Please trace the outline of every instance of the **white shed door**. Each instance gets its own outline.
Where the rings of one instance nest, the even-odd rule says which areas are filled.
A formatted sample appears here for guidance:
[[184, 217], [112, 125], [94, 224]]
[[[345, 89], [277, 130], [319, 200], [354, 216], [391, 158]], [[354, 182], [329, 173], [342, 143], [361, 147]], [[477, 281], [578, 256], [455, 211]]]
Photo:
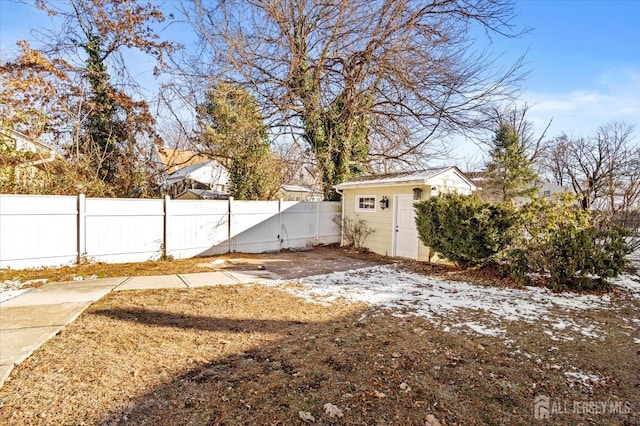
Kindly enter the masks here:
[[413, 195], [396, 195], [394, 205], [394, 218], [393, 231], [394, 235], [393, 256], [414, 259], [418, 259], [418, 233], [415, 221], [415, 212]]

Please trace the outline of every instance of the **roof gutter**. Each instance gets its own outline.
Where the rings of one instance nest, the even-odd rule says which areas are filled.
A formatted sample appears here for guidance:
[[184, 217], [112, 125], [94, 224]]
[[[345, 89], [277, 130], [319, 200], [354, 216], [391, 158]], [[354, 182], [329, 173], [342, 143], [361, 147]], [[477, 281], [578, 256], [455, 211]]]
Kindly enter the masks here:
[[392, 182], [369, 181], [365, 181], [354, 183], [346, 184], [341, 184], [334, 187], [337, 191], [347, 189], [354, 189], [359, 188], [365, 186], [373, 186], [386, 187], [412, 185], [429, 185], [428, 180], [421, 179], [419, 180], [396, 181]]

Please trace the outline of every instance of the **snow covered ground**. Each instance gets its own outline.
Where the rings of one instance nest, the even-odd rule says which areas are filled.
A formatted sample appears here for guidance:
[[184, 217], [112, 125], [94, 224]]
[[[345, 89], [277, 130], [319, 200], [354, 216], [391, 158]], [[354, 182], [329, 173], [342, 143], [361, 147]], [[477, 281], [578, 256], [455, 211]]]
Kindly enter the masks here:
[[19, 295], [29, 290], [27, 289], [21, 289], [7, 288], [4, 287], [0, 288], [0, 303], [18, 296]]
[[7, 300], [11, 299], [25, 292], [29, 291], [28, 287], [32, 284], [37, 282], [41, 282], [41, 280], [38, 281], [34, 280], [25, 283], [17, 281], [9, 280], [0, 283], [0, 303]]
[[[603, 339], [605, 333], [594, 320], [585, 318], [579, 312], [597, 309], [612, 309], [612, 296], [580, 295], [572, 293], [554, 293], [544, 288], [530, 287], [515, 289], [476, 285], [463, 282], [443, 280], [407, 272], [397, 265], [383, 265], [307, 277], [301, 279], [264, 282], [265, 285], [276, 285], [297, 296], [317, 303], [331, 303], [340, 299], [356, 302], [364, 302], [372, 306], [393, 311], [394, 315], [415, 315], [423, 317], [443, 327], [445, 331], [458, 331], [503, 337], [508, 342], [506, 327], [509, 322], [518, 321], [540, 324], [552, 340]], [[640, 276], [625, 274], [612, 282], [635, 300], [640, 300]], [[26, 283], [7, 281], [0, 283], [0, 302], [13, 298], [30, 289], [22, 288]], [[640, 312], [636, 318], [627, 319], [632, 327], [640, 326]], [[640, 250], [631, 256], [632, 261], [640, 268]], [[640, 340], [633, 340], [640, 345]]]
[[632, 266], [635, 267], [638, 272], [636, 275], [625, 274], [611, 281], [616, 285], [624, 290], [629, 292], [631, 296], [637, 299], [640, 299], [640, 248], [628, 256], [629, 259]]
[[[603, 339], [605, 333], [595, 321], [581, 318], [580, 311], [611, 308], [611, 295], [579, 295], [572, 293], [554, 293], [547, 289], [534, 287], [520, 289], [500, 288], [432, 278], [405, 271], [398, 265], [383, 265], [342, 272], [307, 277], [292, 281], [288, 280], [272, 283], [295, 295], [317, 303], [331, 303], [340, 299], [356, 302], [364, 302], [373, 306], [394, 311], [395, 315], [416, 315], [429, 319], [449, 331], [453, 329], [481, 334], [506, 337], [506, 325], [513, 320], [541, 324], [545, 333], [553, 340], [573, 340], [576, 332], [581, 339]], [[640, 279], [636, 276], [623, 275], [615, 283], [636, 298], [640, 298]]]

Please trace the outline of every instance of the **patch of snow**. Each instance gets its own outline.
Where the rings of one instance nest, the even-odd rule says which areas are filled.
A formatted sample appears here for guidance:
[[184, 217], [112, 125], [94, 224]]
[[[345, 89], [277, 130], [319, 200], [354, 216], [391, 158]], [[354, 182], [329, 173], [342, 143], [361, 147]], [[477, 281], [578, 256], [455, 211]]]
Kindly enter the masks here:
[[6, 280], [0, 283], [0, 303], [11, 299], [29, 290], [29, 288], [23, 288], [31, 285], [41, 283], [45, 283], [49, 280], [43, 279], [37, 279], [24, 282], [19, 281], [15, 280]]
[[556, 322], [558, 323], [552, 324], [553, 329], [562, 330], [566, 328], [567, 328], [567, 324], [561, 321]]
[[634, 338], [633, 341], [635, 344], [640, 344], [640, 338]]
[[94, 274], [86, 277], [82, 276], [78, 276], [74, 275], [72, 278], [73, 281], [77, 281], [92, 280], [98, 279], [98, 276]]
[[579, 372], [564, 372], [564, 375], [571, 381], [575, 383], [576, 382], [588, 387], [591, 387], [591, 384], [598, 382], [602, 380], [599, 376], [586, 374]]
[[[636, 299], [640, 299], [640, 275], [636, 274], [621, 274], [618, 278], [610, 280], [611, 282], [631, 294], [632, 297]], [[640, 247], [635, 251], [627, 256], [631, 267], [636, 269], [636, 271], [640, 271]]]
[[466, 322], [462, 324], [466, 326], [475, 332], [482, 335], [494, 336], [498, 336], [506, 333], [506, 330], [497, 328], [489, 328], [484, 325], [477, 322]]
[[610, 299], [608, 295], [578, 295], [571, 293], [554, 293], [545, 288], [529, 287], [521, 289], [499, 288], [454, 281], [447, 281], [403, 271], [398, 265], [382, 265], [347, 271], [307, 277], [293, 281], [296, 285], [288, 285], [291, 281], [273, 281], [267, 284], [282, 286], [284, 290], [312, 302], [329, 304], [341, 299], [356, 302], [364, 302], [377, 307], [392, 310], [400, 315], [411, 314], [438, 321], [446, 319], [449, 314], [467, 311], [478, 311], [488, 314], [490, 325], [476, 323], [468, 327], [481, 334], [486, 333], [502, 334], [502, 322], [523, 321], [530, 323], [549, 322], [555, 330], [573, 330], [589, 337], [597, 337], [602, 333], [595, 326], [578, 324], [572, 317], [573, 311], [610, 308]]
[[596, 338], [600, 337], [599, 336], [598, 334], [593, 332], [595, 326], [591, 325], [587, 326], [586, 326], [580, 329], [579, 330], [581, 334], [587, 337]]
[[615, 279], [611, 280], [612, 284], [617, 286], [630, 293], [633, 298], [640, 299], [640, 278], [636, 275], [632, 275], [624, 274]]
[[0, 289], [0, 303], [11, 299], [18, 296], [23, 293], [24, 293], [30, 290], [28, 289]]

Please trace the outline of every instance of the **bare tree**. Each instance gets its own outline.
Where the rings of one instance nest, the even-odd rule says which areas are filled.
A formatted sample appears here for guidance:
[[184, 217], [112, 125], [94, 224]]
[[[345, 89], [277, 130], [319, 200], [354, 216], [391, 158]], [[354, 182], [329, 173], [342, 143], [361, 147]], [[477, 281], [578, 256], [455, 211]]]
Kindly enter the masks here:
[[[582, 208], [596, 210], [603, 225], [617, 224], [636, 230], [640, 227], [640, 216], [638, 212], [640, 205], [640, 146], [634, 137], [635, 126], [623, 122], [611, 122], [599, 128], [593, 136], [585, 137], [569, 137], [565, 133], [552, 140], [545, 149], [544, 159], [547, 173], [557, 184], [569, 186], [580, 196]], [[640, 237], [632, 241], [633, 246], [640, 246]]]
[[637, 195], [639, 189], [636, 182], [640, 179], [640, 170], [637, 166], [639, 161], [640, 148], [633, 138], [634, 126], [623, 122], [613, 122], [600, 127], [594, 135], [589, 137], [570, 137], [565, 134], [558, 136], [546, 147], [545, 162], [549, 174], [558, 185], [571, 185], [575, 193], [580, 195], [583, 209], [594, 208], [610, 210], [628, 209], [640, 201]]
[[494, 101], [507, 99], [519, 78], [519, 63], [511, 69], [499, 71], [486, 53], [473, 53], [471, 27], [481, 27], [489, 34], [514, 35], [510, 23], [514, 7], [509, 0], [453, 0], [435, 1], [401, 0], [278, 0], [224, 1], [211, 5], [200, 0], [182, 4], [185, 15], [200, 37], [199, 53], [183, 64], [183, 71], [199, 77], [228, 79], [245, 86], [258, 100], [270, 125], [285, 130], [294, 138], [301, 138], [313, 154], [322, 173], [326, 196], [332, 196], [332, 185], [370, 169], [370, 158], [388, 166], [384, 159], [399, 161], [420, 158], [432, 152], [432, 140], [444, 132], [460, 131], [477, 125], [481, 111]]
[[130, 75], [122, 53], [126, 50], [134, 49], [154, 57], [159, 67], [164, 66], [163, 56], [175, 48], [174, 44], [160, 40], [152, 27], [165, 19], [158, 7], [138, 0], [80, 0], [52, 1], [40, 0], [33, 3], [56, 18], [57, 27], [34, 32], [34, 39], [41, 41], [37, 50], [24, 41], [19, 43], [23, 53], [16, 58], [0, 66], [0, 99], [7, 100], [9, 114], [3, 114], [3, 124], [13, 127], [17, 125], [32, 135], [50, 133], [73, 160], [88, 165], [92, 172], [110, 188], [109, 194], [126, 196], [143, 195], [150, 189], [144, 162], [148, 156], [149, 143], [158, 139], [154, 127], [155, 122], [146, 102], [136, 93], [137, 85]]

